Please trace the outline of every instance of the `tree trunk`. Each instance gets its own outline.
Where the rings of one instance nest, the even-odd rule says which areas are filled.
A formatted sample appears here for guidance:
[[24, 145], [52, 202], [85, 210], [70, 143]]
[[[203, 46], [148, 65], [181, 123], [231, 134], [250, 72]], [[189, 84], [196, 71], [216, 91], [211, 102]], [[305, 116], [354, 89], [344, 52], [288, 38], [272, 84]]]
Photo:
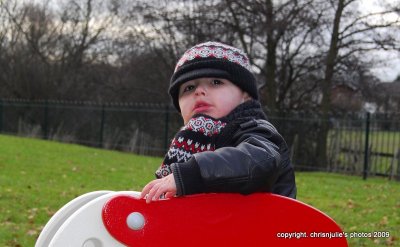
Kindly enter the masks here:
[[342, 15], [345, 5], [345, 0], [339, 0], [337, 8], [335, 15], [331, 37], [330, 45], [326, 59], [326, 63], [325, 74], [324, 79], [322, 85], [322, 100], [321, 105], [322, 121], [318, 136], [316, 153], [317, 157], [317, 167], [326, 167], [327, 163], [327, 146], [329, 127], [329, 112], [331, 108], [331, 94], [332, 80], [334, 72], [334, 68], [336, 63], [336, 59], [338, 54], [339, 32], [339, 28]]
[[264, 69], [266, 74], [266, 83], [264, 87], [261, 92], [262, 99], [267, 106], [270, 111], [270, 114], [275, 114], [277, 109], [276, 102], [277, 87], [275, 79], [276, 69], [276, 45], [277, 41], [275, 40], [274, 31], [274, 19], [273, 4], [272, 0], [266, 0], [266, 17], [267, 21], [266, 25], [267, 37], [267, 57]]

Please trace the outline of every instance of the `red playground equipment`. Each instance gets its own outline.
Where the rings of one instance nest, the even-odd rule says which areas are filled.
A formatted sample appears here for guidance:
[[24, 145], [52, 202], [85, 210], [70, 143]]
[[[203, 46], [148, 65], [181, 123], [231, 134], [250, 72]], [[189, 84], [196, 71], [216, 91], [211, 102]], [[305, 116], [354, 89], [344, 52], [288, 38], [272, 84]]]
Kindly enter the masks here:
[[45, 226], [36, 243], [36, 247], [50, 246], [99, 247], [129, 246], [136, 247], [169, 246], [179, 247], [188, 246], [194, 247], [215, 246], [244, 246], [248, 247], [275, 246], [326, 246], [344, 247], [348, 246], [345, 235], [337, 224], [329, 217], [315, 208], [295, 200], [277, 195], [265, 193], [258, 193], [247, 195], [218, 193], [214, 194], [201, 194], [162, 200], [147, 204], [144, 199], [138, 199], [140, 192], [122, 192], [98, 191], [83, 195], [73, 200], [60, 209]]

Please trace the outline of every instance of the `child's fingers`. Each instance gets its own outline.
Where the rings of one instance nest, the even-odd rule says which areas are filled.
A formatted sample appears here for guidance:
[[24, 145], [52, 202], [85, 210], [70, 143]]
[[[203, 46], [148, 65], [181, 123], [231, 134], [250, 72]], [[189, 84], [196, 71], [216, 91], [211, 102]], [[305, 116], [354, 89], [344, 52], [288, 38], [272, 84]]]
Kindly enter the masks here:
[[157, 180], [152, 180], [154, 181], [149, 182], [142, 190], [140, 197], [140, 199], [143, 199], [150, 191], [153, 187], [156, 182], [157, 184]]
[[164, 184], [160, 184], [160, 185], [154, 194], [152, 198], [151, 196], [152, 201], [158, 201], [160, 199], [161, 195], [163, 195], [166, 191], [165, 185]]
[[166, 180], [162, 179], [159, 181], [160, 182], [155, 184], [148, 194], [146, 200], [147, 203], [149, 203], [152, 201], [158, 201], [164, 193], [172, 192]]
[[171, 198], [175, 196], [177, 194], [174, 192], [168, 192], [165, 194], [165, 198]]
[[163, 179], [159, 179], [154, 185], [149, 192], [146, 199], [146, 202], [149, 203], [152, 201], [158, 201], [163, 194], [168, 191], [168, 187], [165, 183], [165, 180]]
[[167, 198], [170, 197], [174, 196], [176, 193], [176, 188], [173, 175], [171, 174], [161, 179], [157, 179], [152, 181], [146, 185], [143, 189], [141, 193], [140, 198], [142, 198], [146, 197], [146, 203], [150, 203], [151, 201], [155, 201], [159, 200], [161, 196], [165, 193], [170, 193]]
[[156, 181], [156, 183], [154, 183], [152, 187], [149, 191], [147, 195], [146, 202], [146, 203], [150, 203], [153, 199], [156, 193], [159, 188], [160, 184], [159, 185], [159, 181]]

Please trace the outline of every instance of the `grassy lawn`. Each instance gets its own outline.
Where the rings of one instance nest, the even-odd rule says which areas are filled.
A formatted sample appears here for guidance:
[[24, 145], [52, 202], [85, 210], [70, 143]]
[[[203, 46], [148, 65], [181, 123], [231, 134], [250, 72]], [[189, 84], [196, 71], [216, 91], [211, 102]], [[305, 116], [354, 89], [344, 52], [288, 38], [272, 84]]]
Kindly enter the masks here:
[[400, 183], [381, 178], [369, 178], [365, 181], [358, 177], [335, 174], [321, 173], [297, 173], [296, 177], [298, 189], [298, 200], [302, 201], [317, 208], [331, 216], [342, 228], [347, 233], [354, 233], [386, 231], [390, 232], [390, 238], [356, 238], [348, 239], [349, 246], [400, 246]]
[[[161, 162], [161, 158], [144, 157], [125, 153], [109, 151], [75, 145], [22, 138], [0, 135], [0, 246], [33, 246], [40, 231], [49, 219], [59, 208], [72, 199], [84, 193], [97, 190], [140, 190], [153, 176], [154, 171]], [[370, 178], [365, 182], [361, 178], [335, 174], [319, 173], [297, 173], [298, 199], [315, 207], [328, 214], [340, 224], [344, 231], [349, 233], [358, 232], [389, 231], [391, 238], [356, 238], [348, 239], [350, 246], [400, 246], [400, 183], [380, 178]]]

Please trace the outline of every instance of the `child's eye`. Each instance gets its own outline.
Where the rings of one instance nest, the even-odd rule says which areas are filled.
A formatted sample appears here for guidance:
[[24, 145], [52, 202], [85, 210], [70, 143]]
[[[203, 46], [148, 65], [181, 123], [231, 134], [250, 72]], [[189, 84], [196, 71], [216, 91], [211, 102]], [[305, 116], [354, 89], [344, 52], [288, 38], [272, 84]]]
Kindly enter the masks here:
[[224, 83], [220, 80], [218, 79], [213, 79], [211, 83], [213, 85], [220, 85]]
[[183, 92], [187, 92], [191, 91], [196, 87], [193, 85], [188, 85], [184, 87]]

